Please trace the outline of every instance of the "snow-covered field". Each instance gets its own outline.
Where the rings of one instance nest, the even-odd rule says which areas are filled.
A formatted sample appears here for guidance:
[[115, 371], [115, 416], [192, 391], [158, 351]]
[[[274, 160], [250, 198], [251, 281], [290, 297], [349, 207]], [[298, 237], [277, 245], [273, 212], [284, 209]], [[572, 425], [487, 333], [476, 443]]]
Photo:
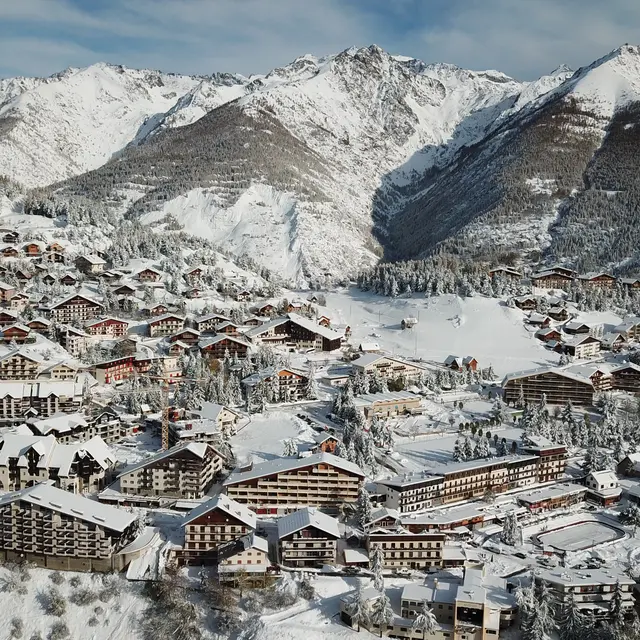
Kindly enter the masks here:
[[560, 550], [573, 551], [579, 551], [622, 538], [624, 534], [623, 530], [616, 529], [600, 522], [584, 522], [539, 535], [538, 538], [541, 543], [555, 548]]

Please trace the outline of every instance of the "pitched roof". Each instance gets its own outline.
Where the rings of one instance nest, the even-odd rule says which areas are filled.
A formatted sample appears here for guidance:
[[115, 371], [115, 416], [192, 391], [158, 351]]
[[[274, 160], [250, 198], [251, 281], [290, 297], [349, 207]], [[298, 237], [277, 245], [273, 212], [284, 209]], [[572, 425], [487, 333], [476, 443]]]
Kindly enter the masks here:
[[[177, 314], [170, 313], [162, 315], [146, 320], [148, 325], [156, 324], [165, 320], [174, 319], [180, 320], [180, 321], [184, 322], [185, 318]], [[162, 305], [165, 306], [167, 305]]]
[[230, 340], [237, 343], [246, 346], [248, 349], [251, 345], [240, 337], [226, 334], [221, 334], [208, 338], [204, 338], [199, 341], [198, 345], [200, 349], [203, 349], [216, 344], [224, 340]]
[[256, 528], [256, 514], [244, 505], [239, 503], [223, 494], [220, 494], [195, 508], [185, 515], [182, 524], [184, 526], [189, 523], [214, 509], [218, 509], [232, 517], [239, 520], [252, 529]]
[[28, 353], [23, 349], [19, 349], [10, 351], [0, 356], [0, 362], [1, 362], [15, 356], [20, 356], [35, 363], [40, 363], [44, 360], [39, 354], [35, 353]]
[[203, 460], [209, 447], [208, 443], [198, 442], [190, 442], [176, 445], [167, 450], [159, 452], [127, 468], [117, 476], [119, 478], [162, 460], [173, 456], [184, 451], [188, 451]]
[[271, 329], [283, 325], [290, 320], [286, 317], [277, 317], [259, 326], [253, 328], [243, 334], [249, 338], [253, 338], [261, 335], [267, 332]]
[[69, 432], [78, 427], [87, 427], [86, 415], [80, 413], [68, 414], [63, 413], [45, 419], [34, 421], [31, 426], [42, 435], [47, 435], [51, 432], [63, 434]]
[[308, 330], [322, 336], [322, 337], [331, 340], [341, 339], [343, 335], [332, 329], [316, 323], [312, 320], [294, 313], [289, 313], [288, 316], [291, 321]]
[[23, 501], [35, 505], [53, 510], [84, 521], [93, 523], [111, 530], [122, 532], [128, 528], [136, 519], [136, 515], [122, 509], [115, 508], [84, 497], [79, 494], [75, 494], [57, 488], [50, 483], [41, 483], [32, 487], [0, 496], [0, 507], [9, 504], [19, 501]]
[[344, 459], [327, 453], [318, 453], [305, 458], [280, 458], [263, 462], [255, 465], [251, 470], [243, 472], [234, 472], [224, 480], [223, 486], [227, 486], [254, 479], [267, 475], [289, 471], [319, 464], [327, 464], [361, 477], [365, 475], [362, 471], [359, 466]]
[[98, 306], [103, 307], [103, 305], [95, 300], [91, 298], [86, 295], [78, 293], [73, 293], [56, 303], [51, 305], [50, 309], [55, 309], [68, 302], [78, 297], [83, 299], [93, 304]]
[[86, 254], [79, 257], [87, 261], [91, 264], [96, 265], [102, 264], [106, 264], [106, 261], [97, 255], [95, 254]]
[[556, 367], [539, 367], [541, 368], [507, 374], [503, 380], [502, 384], [503, 388], [508, 382], [522, 378], [551, 373], [577, 381], [588, 385], [593, 386], [590, 379], [579, 374], [573, 372], [569, 370]]
[[283, 517], [278, 520], [278, 536], [280, 539], [310, 526], [312, 526], [335, 538], [339, 538], [340, 534], [337, 520], [323, 513], [312, 507], [306, 507]]

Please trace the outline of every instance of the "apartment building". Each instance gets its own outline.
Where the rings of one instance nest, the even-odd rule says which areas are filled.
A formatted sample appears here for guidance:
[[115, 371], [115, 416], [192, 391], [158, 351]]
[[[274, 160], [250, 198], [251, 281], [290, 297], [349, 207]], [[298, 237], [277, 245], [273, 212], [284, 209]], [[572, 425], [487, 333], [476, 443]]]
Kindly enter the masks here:
[[101, 438], [95, 437], [87, 441], [73, 444], [61, 444], [52, 436], [38, 436], [6, 433], [0, 441], [0, 489], [7, 491], [16, 491], [49, 480], [62, 489], [74, 493], [85, 493], [98, 491], [104, 487], [116, 463], [116, 457]]
[[170, 343], [180, 342], [186, 345], [190, 348], [198, 343], [200, 339], [200, 332], [195, 329], [188, 327], [186, 327], [170, 337]]
[[488, 490], [499, 493], [549, 480], [555, 480], [563, 474], [566, 463], [566, 448], [555, 445], [549, 452], [549, 458], [536, 454], [507, 456], [482, 460], [476, 460], [447, 464], [419, 473], [401, 475], [378, 483], [378, 490], [386, 496], [385, 504], [389, 508], [403, 513], [422, 510], [435, 506], [450, 504], [476, 498], [482, 498]]
[[268, 540], [259, 536], [254, 533], [250, 533], [232, 542], [226, 544], [217, 550], [218, 564], [218, 572], [221, 582], [225, 582], [229, 579], [233, 579], [235, 573], [241, 570], [249, 574], [249, 579], [254, 580], [259, 576], [266, 574], [272, 565], [268, 555], [269, 549]]
[[230, 321], [230, 318], [221, 314], [216, 313], [203, 316], [195, 317], [195, 323], [196, 329], [201, 333], [215, 333], [217, 326]]
[[19, 323], [3, 327], [0, 331], [1, 341], [7, 344], [13, 342], [20, 344], [27, 342], [35, 342], [35, 336], [31, 336], [31, 329], [25, 325]]
[[61, 344], [67, 351], [71, 355], [75, 357], [79, 356], [87, 350], [88, 346], [94, 342], [95, 338], [87, 334], [83, 331], [71, 326], [67, 325], [62, 329]]
[[126, 335], [128, 330], [129, 324], [127, 321], [111, 317], [104, 318], [100, 318], [86, 322], [84, 328], [86, 333], [93, 336], [106, 336], [114, 338], [122, 337]]
[[280, 562], [289, 567], [320, 567], [326, 564], [335, 564], [337, 552], [337, 540], [341, 537], [337, 520], [319, 511], [313, 507], [308, 507], [282, 517], [278, 521], [278, 541]]
[[539, 403], [544, 395], [548, 404], [557, 405], [563, 405], [570, 401], [575, 405], [582, 406], [592, 406], [595, 391], [593, 383], [590, 379], [566, 369], [552, 368], [542, 368], [524, 372], [510, 374], [505, 377], [502, 384], [505, 403], [512, 405], [517, 404], [522, 398], [529, 403]]
[[522, 449], [525, 453], [534, 455], [538, 457], [537, 478], [537, 482], [544, 482], [555, 481], [563, 475], [566, 467], [566, 462], [568, 455], [566, 446], [556, 444], [548, 439], [541, 436], [532, 436], [527, 438], [527, 442], [522, 445]]
[[629, 613], [633, 612], [635, 601], [633, 593], [635, 582], [624, 573], [618, 571], [613, 568], [581, 570], [571, 569], [565, 567], [549, 570], [542, 570], [533, 575], [536, 583], [545, 582], [557, 603], [565, 602], [571, 592], [578, 609], [590, 615], [599, 620], [609, 619], [611, 615], [610, 604], [618, 584], [622, 597], [623, 609]]
[[28, 426], [35, 435], [42, 436], [52, 436], [62, 443], [67, 443], [79, 440], [84, 440], [88, 439], [86, 436], [89, 424], [89, 417], [82, 413], [73, 413], [67, 414], [64, 413], [39, 420], [34, 418], [28, 421]]
[[0, 497], [0, 559], [4, 562], [29, 562], [51, 569], [81, 571], [121, 571], [146, 549], [141, 546], [137, 550], [133, 544], [139, 534], [139, 526], [135, 514], [105, 505], [55, 487], [48, 483], [43, 483]]
[[50, 381], [14, 382], [0, 381], [0, 423], [13, 424], [24, 422], [28, 419], [36, 417], [49, 417], [59, 413], [75, 413], [79, 411], [83, 403], [82, 385], [74, 382], [62, 381]]
[[290, 313], [285, 317], [276, 318], [246, 332], [245, 336], [254, 344], [285, 344], [298, 348], [313, 348], [319, 351], [332, 351], [341, 347], [343, 335], [325, 326], [320, 325], [309, 319], [294, 313]]
[[48, 377], [53, 380], [70, 381], [75, 381], [80, 372], [80, 367], [69, 361], [64, 362], [58, 362], [46, 368], [41, 371], [40, 377]]
[[172, 497], [187, 499], [195, 499], [202, 498], [212, 485], [216, 476], [222, 471], [224, 460], [215, 450], [206, 443], [184, 443], [161, 452], [125, 470], [118, 476], [121, 493], [134, 495]]
[[374, 416], [383, 417], [392, 417], [417, 411], [420, 407], [421, 400], [420, 396], [407, 391], [393, 392], [366, 394], [358, 396], [354, 400], [355, 406], [363, 411], [365, 418], [370, 421]]
[[98, 317], [103, 310], [102, 304], [84, 295], [74, 293], [50, 307], [50, 311], [52, 319], [59, 323], [83, 322]]
[[11, 351], [0, 357], [0, 380], [32, 380], [37, 378], [42, 362], [41, 357], [35, 353], [31, 353], [21, 349], [22, 350]]
[[105, 269], [106, 261], [99, 256], [94, 254], [87, 254], [76, 258], [75, 265], [80, 272], [88, 274], [97, 274], [102, 273]]
[[134, 366], [136, 357], [132, 355], [125, 356], [94, 364], [91, 368], [93, 374], [98, 383], [105, 385], [110, 384], [115, 384], [127, 380], [133, 375], [136, 366]]
[[150, 337], [157, 337], [170, 336], [176, 333], [182, 329], [184, 325], [184, 317], [174, 314], [167, 314], [153, 317], [147, 321], [148, 331]]
[[198, 346], [203, 357], [211, 359], [223, 359], [227, 353], [232, 357], [234, 356], [240, 359], [246, 358], [251, 347], [247, 341], [240, 337], [223, 334], [208, 338], [203, 338], [199, 341]]
[[248, 398], [250, 397], [257, 385], [261, 384], [268, 388], [267, 397], [271, 394], [271, 402], [293, 402], [301, 400], [305, 398], [308, 381], [308, 377], [301, 371], [291, 368], [269, 367], [247, 377], [242, 380], [242, 385]]
[[354, 373], [360, 373], [370, 375], [377, 374], [386, 379], [390, 379], [403, 378], [407, 380], [414, 381], [418, 379], [428, 371], [426, 367], [397, 358], [373, 353], [368, 353], [362, 355], [352, 363]]
[[559, 348], [565, 353], [577, 359], [586, 359], [595, 357], [600, 354], [601, 344], [599, 339], [589, 335], [579, 335], [565, 341]]
[[382, 551], [384, 558], [384, 568], [406, 567], [412, 569], [424, 570], [430, 567], [441, 567], [443, 563], [443, 553], [446, 537], [445, 533], [422, 533], [416, 534], [385, 532], [370, 532], [367, 538], [367, 548], [370, 558], [375, 547], [379, 547]]
[[473, 640], [484, 640], [488, 638], [498, 638], [501, 630], [511, 626], [516, 618], [518, 609], [515, 597], [508, 589], [506, 579], [486, 574], [483, 569], [467, 568], [461, 578], [450, 576], [442, 578], [428, 578], [424, 584], [409, 584], [404, 587], [401, 596], [401, 617], [413, 622], [420, 613], [424, 602], [431, 608], [441, 629], [440, 634], [449, 638]]
[[179, 560], [186, 564], [212, 564], [217, 562], [216, 550], [222, 545], [237, 540], [242, 537], [254, 533], [256, 526], [256, 514], [246, 506], [237, 502], [225, 495], [220, 494], [192, 510], [185, 517], [182, 524], [184, 531], [184, 544], [178, 555]]
[[353, 503], [357, 501], [358, 494], [364, 479], [364, 474], [358, 466], [343, 459], [327, 453], [320, 453], [302, 459], [284, 458], [265, 462], [255, 465], [251, 470], [232, 473], [224, 482], [224, 489], [229, 497], [248, 506], [259, 514], [284, 514], [306, 506], [318, 507], [335, 512], [343, 502]]

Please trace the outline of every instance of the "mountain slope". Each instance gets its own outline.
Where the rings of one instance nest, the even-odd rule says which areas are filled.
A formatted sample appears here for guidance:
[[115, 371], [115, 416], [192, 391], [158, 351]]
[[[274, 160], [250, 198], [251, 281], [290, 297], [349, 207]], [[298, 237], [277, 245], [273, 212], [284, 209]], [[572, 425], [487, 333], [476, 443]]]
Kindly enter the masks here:
[[[628, 258], [631, 245], [639, 239], [635, 236], [612, 250], [621, 233], [611, 233], [616, 227], [623, 233], [632, 225], [637, 153], [632, 153], [640, 94], [640, 49], [626, 45], [579, 71], [558, 86], [513, 114], [506, 113], [499, 126], [478, 144], [467, 149], [449, 166], [415, 184], [413, 192], [389, 227], [389, 257], [419, 256], [440, 246], [449, 251], [495, 260], [514, 250], [521, 254], [531, 252], [532, 258], [543, 248], [552, 259], [570, 259], [581, 268], [615, 266]], [[596, 219], [592, 219], [596, 201], [608, 208]], [[403, 231], [410, 226], [417, 231], [410, 237]]]

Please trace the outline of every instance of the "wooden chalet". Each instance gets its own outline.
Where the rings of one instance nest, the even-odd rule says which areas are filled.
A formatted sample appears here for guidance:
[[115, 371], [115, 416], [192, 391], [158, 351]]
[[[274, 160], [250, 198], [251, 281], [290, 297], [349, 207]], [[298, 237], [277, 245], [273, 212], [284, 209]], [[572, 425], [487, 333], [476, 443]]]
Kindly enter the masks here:
[[548, 270], [532, 275], [531, 282], [533, 287], [547, 289], [566, 289], [574, 282], [574, 272], [567, 270]]
[[10, 301], [12, 297], [16, 295], [17, 291], [13, 286], [3, 282], [0, 282], [0, 303], [6, 303]]
[[26, 308], [29, 303], [29, 296], [25, 293], [21, 292], [17, 292], [9, 301], [9, 306], [12, 311], [20, 312]]
[[614, 288], [617, 282], [616, 277], [608, 273], [601, 272], [599, 273], [591, 273], [578, 276], [578, 279], [583, 286], [602, 288]]
[[52, 242], [46, 247], [44, 255], [44, 259], [50, 262], [56, 263], [60, 263], [64, 262], [66, 250], [63, 246], [56, 242]]
[[149, 305], [142, 310], [145, 315], [152, 317], [163, 316], [169, 313], [169, 308], [166, 304], [162, 303], [157, 303]]
[[77, 278], [71, 273], [66, 273], [61, 277], [60, 277], [59, 281], [61, 285], [69, 287], [76, 286], [77, 282]]
[[50, 336], [51, 332], [51, 322], [45, 318], [37, 317], [32, 320], [25, 323], [26, 326], [30, 328], [34, 332], [46, 336]]
[[75, 293], [57, 303], [51, 306], [51, 316], [56, 322], [66, 323], [89, 320], [95, 318], [102, 312], [103, 308], [102, 304], [84, 295]]
[[16, 247], [12, 244], [0, 249], [0, 254], [5, 258], [16, 258], [20, 255]]
[[189, 346], [192, 346], [198, 343], [200, 339], [200, 332], [195, 329], [191, 328], [185, 328], [170, 337], [170, 342], [181, 342]]
[[15, 324], [2, 328], [1, 333], [3, 343], [9, 343], [13, 341], [19, 344], [27, 342], [31, 336], [31, 329], [25, 325], [19, 324]]
[[192, 286], [200, 282], [204, 272], [201, 267], [196, 267], [186, 271], [184, 275], [184, 278], [187, 283]]
[[141, 282], [150, 282], [154, 283], [160, 281], [162, 277], [162, 272], [151, 267], [147, 267], [138, 272], [135, 277]]
[[240, 337], [227, 335], [217, 335], [210, 338], [204, 338], [200, 340], [199, 346], [202, 356], [212, 359], [223, 359], [227, 350], [231, 357], [235, 356], [241, 359], [246, 358], [250, 347], [249, 343]]
[[87, 334], [95, 336], [108, 336], [116, 338], [125, 336], [127, 333], [129, 325], [128, 321], [123, 320], [111, 317], [107, 317], [88, 321], [85, 325], [84, 328]]
[[97, 255], [93, 254], [88, 254], [86, 255], [78, 256], [75, 261], [76, 268], [83, 273], [88, 274], [100, 274], [105, 270], [106, 262], [104, 259]]
[[136, 288], [128, 284], [121, 284], [113, 289], [114, 295], [118, 296], [122, 296], [127, 297], [136, 295], [137, 290]]
[[9, 326], [16, 323], [18, 319], [18, 314], [8, 310], [4, 309], [0, 309], [0, 328], [4, 327]]
[[56, 279], [52, 274], [48, 273], [42, 277], [42, 283], [48, 286], [52, 286], [56, 281]]
[[30, 258], [37, 257], [41, 257], [42, 253], [42, 247], [40, 243], [36, 242], [26, 242], [22, 247], [22, 251], [25, 256]]
[[500, 277], [509, 279], [514, 280], [518, 280], [522, 278], [522, 273], [510, 267], [506, 266], [499, 266], [494, 268], [489, 271], [489, 276], [493, 278], [496, 277]]
[[161, 316], [157, 316], [147, 321], [147, 324], [150, 337], [169, 336], [176, 334], [184, 327], [184, 317], [174, 314], [166, 314]]
[[17, 244], [19, 240], [19, 233], [16, 231], [3, 229], [2, 231], [1, 242], [8, 244]]

